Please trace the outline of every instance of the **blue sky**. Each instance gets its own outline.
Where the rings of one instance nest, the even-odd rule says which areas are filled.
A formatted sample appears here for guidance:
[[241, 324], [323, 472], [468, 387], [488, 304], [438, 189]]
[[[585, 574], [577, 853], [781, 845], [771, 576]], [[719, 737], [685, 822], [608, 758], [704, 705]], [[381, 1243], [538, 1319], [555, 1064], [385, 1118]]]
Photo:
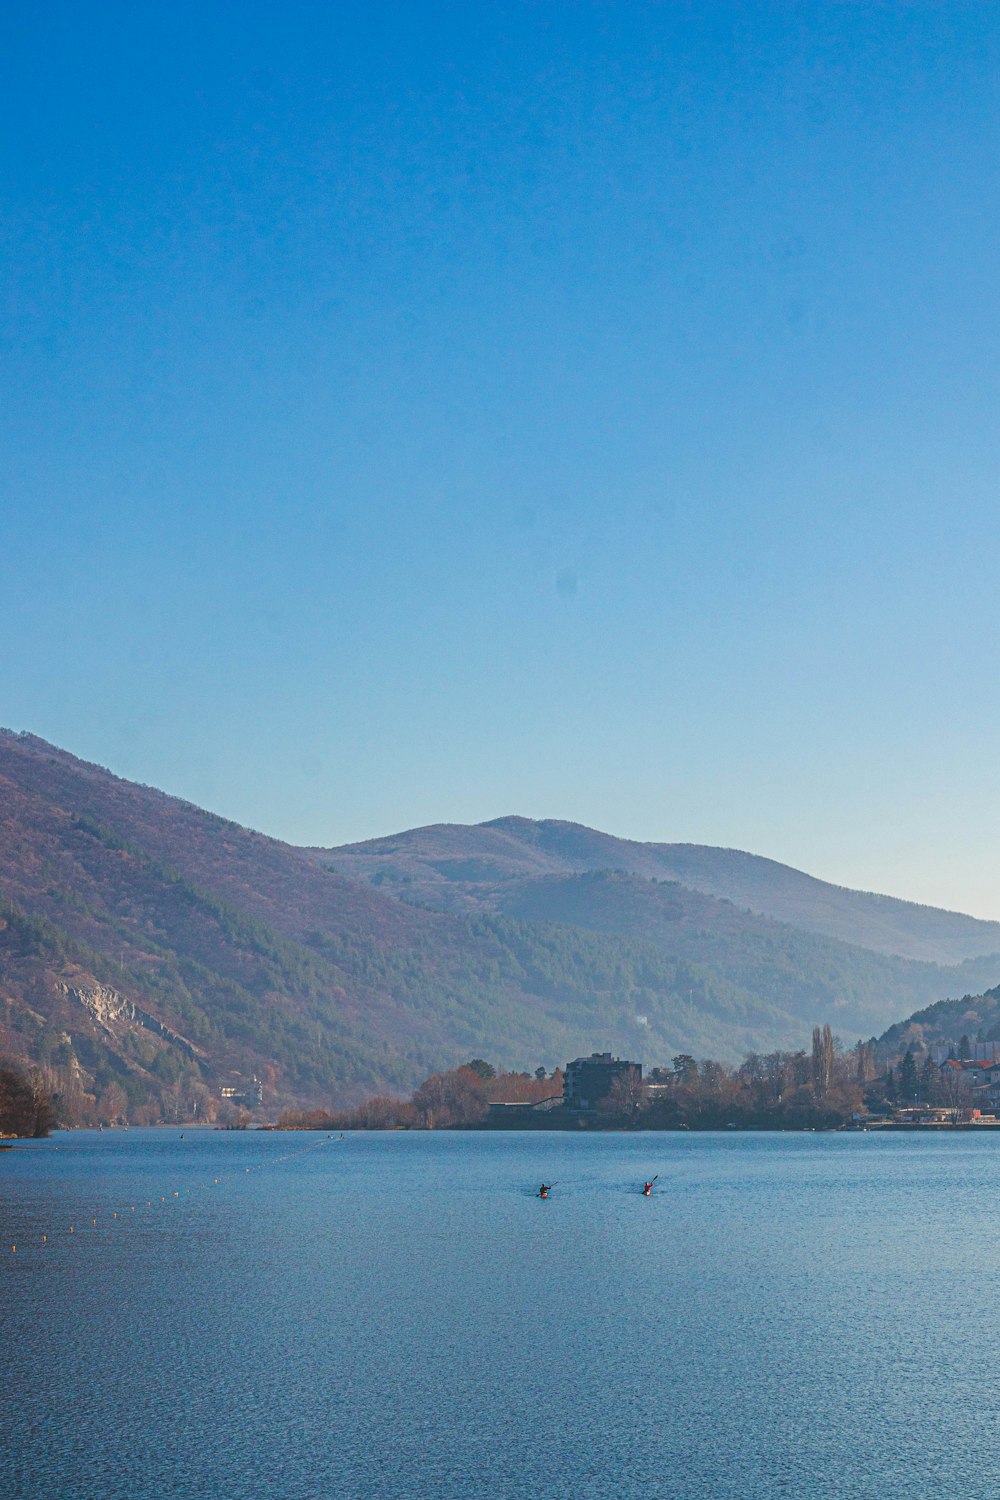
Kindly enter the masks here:
[[839, 881], [1000, 917], [998, 738], [997, 273], [1000, 22], [994, 6], [975, 4], [50, 4], [10, 3], [0, 16], [3, 291], [0, 362], [2, 722], [291, 841], [337, 843], [431, 821], [476, 821], [510, 812], [575, 819], [629, 836], [744, 846]]

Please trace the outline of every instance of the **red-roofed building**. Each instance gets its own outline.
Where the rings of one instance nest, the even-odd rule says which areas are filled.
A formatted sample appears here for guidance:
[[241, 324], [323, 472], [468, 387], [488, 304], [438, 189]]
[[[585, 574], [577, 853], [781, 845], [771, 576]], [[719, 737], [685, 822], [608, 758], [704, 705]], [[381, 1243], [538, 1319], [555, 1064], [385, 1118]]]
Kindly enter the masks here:
[[1000, 1103], [1000, 1060], [970, 1059], [960, 1059], [948, 1058], [940, 1066], [941, 1074], [959, 1075], [967, 1079], [976, 1103], [995, 1105]]

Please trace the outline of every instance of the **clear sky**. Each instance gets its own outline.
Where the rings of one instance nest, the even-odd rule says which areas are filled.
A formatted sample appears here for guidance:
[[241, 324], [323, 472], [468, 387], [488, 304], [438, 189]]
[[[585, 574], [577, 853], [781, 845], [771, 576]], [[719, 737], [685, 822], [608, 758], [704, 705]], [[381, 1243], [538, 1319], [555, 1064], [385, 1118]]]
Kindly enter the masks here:
[[477, 821], [511, 812], [578, 820], [625, 836], [743, 846], [842, 882], [1000, 917], [998, 362], [1000, 8], [990, 3], [491, 3], [32, 3], [9, 0], [0, 13], [2, 228], [0, 721], [288, 840], [332, 844], [433, 821]]

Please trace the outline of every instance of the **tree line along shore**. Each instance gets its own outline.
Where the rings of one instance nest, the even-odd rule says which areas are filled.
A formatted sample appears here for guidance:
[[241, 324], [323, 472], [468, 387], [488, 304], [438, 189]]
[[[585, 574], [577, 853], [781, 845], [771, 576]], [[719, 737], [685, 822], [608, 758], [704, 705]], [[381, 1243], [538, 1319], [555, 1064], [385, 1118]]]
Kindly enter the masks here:
[[866, 1096], [873, 1103], [874, 1060], [869, 1046], [844, 1051], [827, 1028], [815, 1028], [813, 1051], [749, 1054], [738, 1067], [678, 1054], [669, 1068], [654, 1068], [644, 1080], [638, 1068], [623, 1070], [591, 1111], [574, 1110], [563, 1098], [563, 1071], [499, 1072], [481, 1057], [451, 1070], [432, 1074], [406, 1099], [377, 1094], [350, 1110], [286, 1111], [278, 1124], [288, 1129], [469, 1129], [510, 1127], [543, 1129], [698, 1128], [837, 1128], [866, 1110]]
[[51, 1097], [44, 1088], [36, 1071], [23, 1069], [13, 1062], [0, 1060], [0, 1138], [40, 1138], [48, 1135], [57, 1122]]
[[[501, 1128], [573, 1129], [839, 1129], [871, 1122], [910, 1122], [914, 1112], [937, 1112], [938, 1122], [960, 1124], [980, 1114], [962, 1069], [943, 1068], [928, 1054], [919, 1061], [910, 1048], [888, 1068], [877, 1067], [874, 1044], [864, 1041], [846, 1049], [826, 1026], [814, 1028], [811, 1049], [748, 1054], [738, 1066], [682, 1054], [675, 1056], [669, 1067], [654, 1067], [644, 1079], [638, 1068], [617, 1078], [607, 1094], [592, 1109], [581, 1111], [563, 1099], [563, 1071], [499, 1072], [481, 1057], [448, 1071], [431, 1074], [407, 1099], [378, 1094], [349, 1110], [286, 1111], [277, 1123], [286, 1129], [478, 1129]], [[966, 1038], [952, 1049], [956, 1057], [966, 1049]]]
[[[276, 1122], [283, 1129], [697, 1129], [838, 1129], [870, 1122], [960, 1124], [989, 1119], [981, 1089], [974, 1088], [968, 1036], [951, 1047], [944, 1065], [909, 1048], [880, 1070], [873, 1042], [860, 1042], [846, 1049], [825, 1025], [814, 1028], [811, 1049], [748, 1054], [738, 1066], [678, 1053], [667, 1067], [654, 1067], [644, 1079], [638, 1067], [625, 1063], [605, 1095], [584, 1111], [565, 1098], [563, 1070], [498, 1071], [483, 1057], [429, 1076], [406, 1098], [379, 1094], [350, 1109], [286, 1110]], [[40, 1071], [0, 1058], [0, 1137], [43, 1137], [55, 1126], [78, 1123], [63, 1119]], [[265, 1120], [244, 1109], [232, 1123], [245, 1127]]]

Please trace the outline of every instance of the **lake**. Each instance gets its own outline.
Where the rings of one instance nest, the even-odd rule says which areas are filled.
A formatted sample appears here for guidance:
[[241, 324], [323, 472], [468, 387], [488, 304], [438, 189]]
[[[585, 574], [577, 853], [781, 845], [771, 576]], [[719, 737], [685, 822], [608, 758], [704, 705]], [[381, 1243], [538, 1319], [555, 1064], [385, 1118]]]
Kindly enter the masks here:
[[[669, 1497], [673, 1500], [906, 1500], [929, 1496], [994, 1497], [1000, 1487], [990, 1460], [1000, 1389], [991, 1310], [1000, 1287], [1000, 1139], [991, 1136], [441, 1133], [318, 1135], [134, 1129], [128, 1132], [72, 1132], [0, 1152], [3, 1494], [16, 1500], [258, 1500], [458, 1500], [462, 1497]], [[534, 1195], [541, 1178], [558, 1183], [547, 1202]], [[660, 1173], [652, 1197], [640, 1196], [642, 1178]]]

